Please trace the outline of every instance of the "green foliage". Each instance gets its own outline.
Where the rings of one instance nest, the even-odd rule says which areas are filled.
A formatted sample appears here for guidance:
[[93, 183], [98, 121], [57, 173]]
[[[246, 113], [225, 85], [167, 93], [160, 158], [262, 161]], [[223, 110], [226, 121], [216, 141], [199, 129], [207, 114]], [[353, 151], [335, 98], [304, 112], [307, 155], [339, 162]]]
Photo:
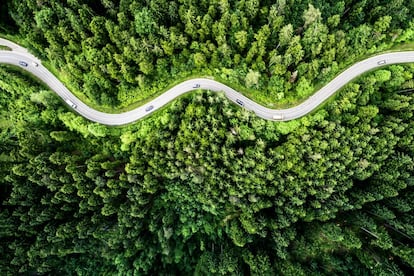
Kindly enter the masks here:
[[[124, 127], [110, 128], [88, 121], [69, 111], [54, 94], [8, 67], [0, 66], [0, 274], [5, 275], [27, 274], [134, 275], [229, 275], [403, 275], [413, 271], [414, 237], [414, 124], [413, 65], [395, 65], [370, 73], [348, 85], [322, 109], [301, 119], [282, 123], [266, 121], [233, 105], [221, 94], [199, 92], [181, 98], [146, 119]], [[165, 82], [197, 69], [208, 69], [237, 83], [261, 89], [274, 97], [290, 99], [292, 92], [307, 97], [317, 82], [330, 79], [342, 66], [401, 33], [408, 40], [411, 4], [403, 1], [321, 1], [281, 1], [269, 6], [266, 1], [178, 1], [36, 1], [9, 1], [11, 16], [34, 50], [48, 58], [72, 84], [92, 99], [110, 106], [127, 104], [162, 88]]]
[[1, 209], [0, 248], [2, 255], [0, 266], [2, 274], [31, 273], [56, 274], [187, 274], [206, 275], [249, 274], [256, 275], [295, 274], [301, 275], [318, 274], [402, 274], [413, 268], [412, 258], [414, 241], [413, 214], [414, 161], [412, 109], [414, 101], [413, 94], [398, 94], [399, 87], [409, 85], [414, 71], [412, 66], [392, 66], [385, 70], [379, 70], [346, 87], [326, 108], [299, 120], [285, 123], [268, 122], [230, 104], [223, 95], [204, 93], [181, 98], [162, 111], [147, 119], [123, 128], [108, 128], [85, 120], [67, 111], [54, 95], [17, 74], [0, 68], [2, 113], [0, 169]]
[[250, 88], [258, 85], [259, 81], [260, 74], [257, 72], [252, 70], [248, 70], [250, 71], [246, 74], [245, 81], [245, 83], [246, 87]]
[[157, 25], [157, 23], [153, 18], [152, 12], [147, 8], [143, 8], [142, 10], [136, 12], [134, 16], [135, 20], [134, 22], [135, 24], [135, 29], [138, 35], [145, 35], [154, 33], [156, 29]]
[[40, 5], [38, 0], [13, 1], [7, 0], [0, 15], [0, 26], [14, 25], [34, 53], [47, 60], [67, 86], [73, 91], [86, 97], [97, 106], [109, 108], [123, 108], [140, 101], [145, 101], [166, 88], [173, 82], [189, 76], [211, 74], [219, 79], [228, 80], [221, 72], [225, 69], [232, 69], [231, 82], [235, 87], [249, 87], [248, 91], [253, 99], [268, 104], [293, 104], [306, 98], [309, 93], [304, 93], [300, 83], [291, 78], [296, 73], [298, 79], [305, 78], [312, 89], [326, 82], [350, 64], [369, 54], [390, 48], [395, 43], [413, 40], [413, 19], [410, 12], [414, 7], [413, 1], [354, 1], [318, 0], [310, 2], [306, 0], [268, 2], [254, 0], [244, 1], [167, 1], [163, 0], [141, 1], [68, 1], [43, 1]]

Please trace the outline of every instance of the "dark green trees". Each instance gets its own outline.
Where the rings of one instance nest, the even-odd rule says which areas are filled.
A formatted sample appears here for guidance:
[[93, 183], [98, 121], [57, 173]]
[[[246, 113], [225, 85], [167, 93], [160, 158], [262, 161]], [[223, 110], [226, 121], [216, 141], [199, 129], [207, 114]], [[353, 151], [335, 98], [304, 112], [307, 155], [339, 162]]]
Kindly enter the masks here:
[[347, 86], [326, 108], [299, 120], [285, 123], [276, 123], [265, 121], [248, 112], [230, 105], [224, 96], [207, 93], [189, 95], [176, 101], [164, 110], [136, 124], [121, 128], [109, 128], [89, 122], [67, 111], [55, 98], [31, 82], [29, 88], [18, 74], [1, 69], [2, 110], [0, 170], [1, 176], [1, 270], [3, 274], [27, 273], [80, 274], [96, 273], [105, 274], [254, 274], [338, 274], [389, 273], [402, 274], [412, 269], [413, 243], [412, 214], [413, 160], [412, 93], [395, 92], [410, 85], [413, 66], [392, 66], [383, 71], [374, 72]]
[[[145, 120], [120, 128], [109, 128], [86, 120], [67, 110], [58, 98], [34, 82], [7, 67], [0, 67], [0, 271], [2, 275], [29, 274], [139, 274], [258, 275], [407, 274], [413, 270], [414, 238], [413, 196], [414, 174], [413, 79], [414, 67], [393, 65], [368, 74], [348, 85], [323, 108], [301, 119], [284, 123], [268, 122], [230, 104], [223, 95], [199, 92], [181, 98]], [[347, 63], [392, 41], [404, 41], [412, 38], [409, 13], [412, 4], [401, 1], [313, 1], [278, 1], [273, 6], [259, 1], [178, 1], [69, 1], [27, 1], [10, 1], [9, 13], [35, 52], [52, 63], [71, 88], [82, 92], [95, 102], [108, 106], [122, 106], [148, 97], [174, 79], [193, 73], [214, 74], [232, 83], [263, 91], [257, 98], [294, 99], [297, 93], [306, 98], [317, 83], [327, 81]]]
[[85, 95], [95, 104], [110, 107], [125, 107], [138, 101], [147, 99], [177, 80], [193, 75], [211, 75], [249, 93], [250, 97], [268, 104], [291, 104], [307, 97], [313, 92], [313, 87], [329, 80], [342, 69], [366, 55], [390, 48], [394, 43], [413, 40], [413, 34], [408, 11], [414, 8], [412, 3], [401, 1], [330, 1], [280, 1], [274, 4], [257, 1], [203, 1], [195, 3], [188, 1], [123, 1], [118, 3], [110, 1], [48, 1], [39, 5], [36, 0], [18, 1], [8, 0], [8, 13], [18, 27], [21, 35], [27, 38], [27, 44], [38, 56], [49, 60], [60, 76], [73, 91]]

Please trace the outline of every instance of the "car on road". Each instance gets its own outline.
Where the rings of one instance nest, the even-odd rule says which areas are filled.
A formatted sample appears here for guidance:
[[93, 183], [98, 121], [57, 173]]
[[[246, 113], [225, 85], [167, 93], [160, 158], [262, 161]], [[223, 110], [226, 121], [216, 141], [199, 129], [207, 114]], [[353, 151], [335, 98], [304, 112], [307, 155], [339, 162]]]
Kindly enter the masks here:
[[155, 106], [151, 105], [145, 108], [146, 113], [147, 112], [151, 111], [154, 107]]
[[28, 63], [24, 61], [19, 61], [19, 65], [24, 66], [22, 67], [27, 67], [28, 65]]
[[386, 60], [381, 60], [377, 62], [378, 65], [382, 65], [386, 64]]
[[192, 87], [195, 88], [200, 88], [200, 84], [196, 84]]
[[236, 99], [236, 104], [237, 102], [240, 106], [244, 106], [243, 100], [242, 102], [240, 99]]
[[284, 115], [282, 114], [276, 114], [272, 116], [272, 119], [275, 120], [283, 120], [284, 119]]
[[65, 102], [70, 106], [75, 109], [77, 108], [77, 105], [70, 100], [69, 99], [65, 99]]
[[38, 67], [38, 63], [34, 62], [32, 62], [32, 64], [34, 67]]

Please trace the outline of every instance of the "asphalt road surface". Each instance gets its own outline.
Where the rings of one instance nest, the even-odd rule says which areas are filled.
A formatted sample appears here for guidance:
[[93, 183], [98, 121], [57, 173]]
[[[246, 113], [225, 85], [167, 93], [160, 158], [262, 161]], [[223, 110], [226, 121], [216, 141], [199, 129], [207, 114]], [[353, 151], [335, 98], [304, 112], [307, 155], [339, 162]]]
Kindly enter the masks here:
[[0, 50], [0, 63], [5, 63], [21, 67], [36, 76], [55, 92], [75, 111], [89, 120], [107, 125], [124, 125], [138, 120], [146, 116], [160, 108], [181, 95], [190, 91], [201, 89], [219, 92], [224, 92], [227, 97], [236, 104], [244, 108], [253, 112], [258, 116], [264, 119], [278, 121], [287, 121], [299, 118], [309, 113], [353, 79], [367, 71], [391, 64], [409, 63], [414, 62], [414, 51], [399, 52], [387, 53], [368, 58], [353, 65], [341, 73], [330, 82], [305, 101], [294, 107], [286, 109], [269, 109], [249, 99], [233, 89], [223, 84], [211, 79], [201, 78], [197, 78], [185, 81], [175, 86], [158, 97], [144, 105], [133, 110], [127, 112], [116, 114], [111, 114], [98, 111], [86, 105], [77, 98], [49, 71], [41, 64], [40, 60], [31, 54], [25, 49], [14, 43], [0, 38], [0, 45], [8, 46], [13, 51]]

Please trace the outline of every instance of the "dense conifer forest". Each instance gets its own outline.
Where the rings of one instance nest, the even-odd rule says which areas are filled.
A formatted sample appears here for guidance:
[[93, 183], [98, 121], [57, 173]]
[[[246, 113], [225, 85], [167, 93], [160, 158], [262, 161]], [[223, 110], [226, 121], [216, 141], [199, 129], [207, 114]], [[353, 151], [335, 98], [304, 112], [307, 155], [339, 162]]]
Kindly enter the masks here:
[[[0, 65], [0, 275], [380, 275], [409, 275], [414, 269], [414, 65], [392, 65], [368, 73], [350, 83], [320, 109], [300, 119], [288, 122], [270, 122], [232, 104], [222, 94], [200, 91], [181, 97], [150, 117], [125, 127], [108, 127], [88, 121], [69, 110], [56, 95], [33, 78], [11, 66]], [[128, 0], [74, 1], [7, 0], [0, 3], [0, 33], [15, 38], [43, 60], [70, 89], [94, 105], [116, 109], [150, 98], [173, 83], [191, 76], [209, 75], [225, 82], [257, 100], [272, 104], [293, 104], [307, 96], [347, 66], [370, 54], [409, 44], [414, 40], [414, 1], [351, 0], [205, 1]]]
[[388, 49], [393, 45], [414, 39], [414, 23], [411, 12], [414, 8], [414, 1], [362, 0], [345, 1], [331, 0], [283, 0], [273, 1], [243, 0], [239, 1], [219, 0], [200, 1], [182, 0], [175, 1], [159, 0], [136, 1], [86, 0], [48, 1], [31, 0], [9, 1], [2, 4], [2, 10], [8, 9], [7, 22], [12, 22], [10, 28], [22, 35], [27, 45], [37, 56], [49, 61], [50, 65], [70, 89], [97, 106], [124, 107], [139, 101], [144, 101], [158, 92], [165, 90], [174, 80], [178, 81], [191, 76], [212, 76], [240, 90], [257, 101], [271, 105], [293, 104], [313, 93], [315, 87], [330, 80], [342, 69], [367, 55]]

